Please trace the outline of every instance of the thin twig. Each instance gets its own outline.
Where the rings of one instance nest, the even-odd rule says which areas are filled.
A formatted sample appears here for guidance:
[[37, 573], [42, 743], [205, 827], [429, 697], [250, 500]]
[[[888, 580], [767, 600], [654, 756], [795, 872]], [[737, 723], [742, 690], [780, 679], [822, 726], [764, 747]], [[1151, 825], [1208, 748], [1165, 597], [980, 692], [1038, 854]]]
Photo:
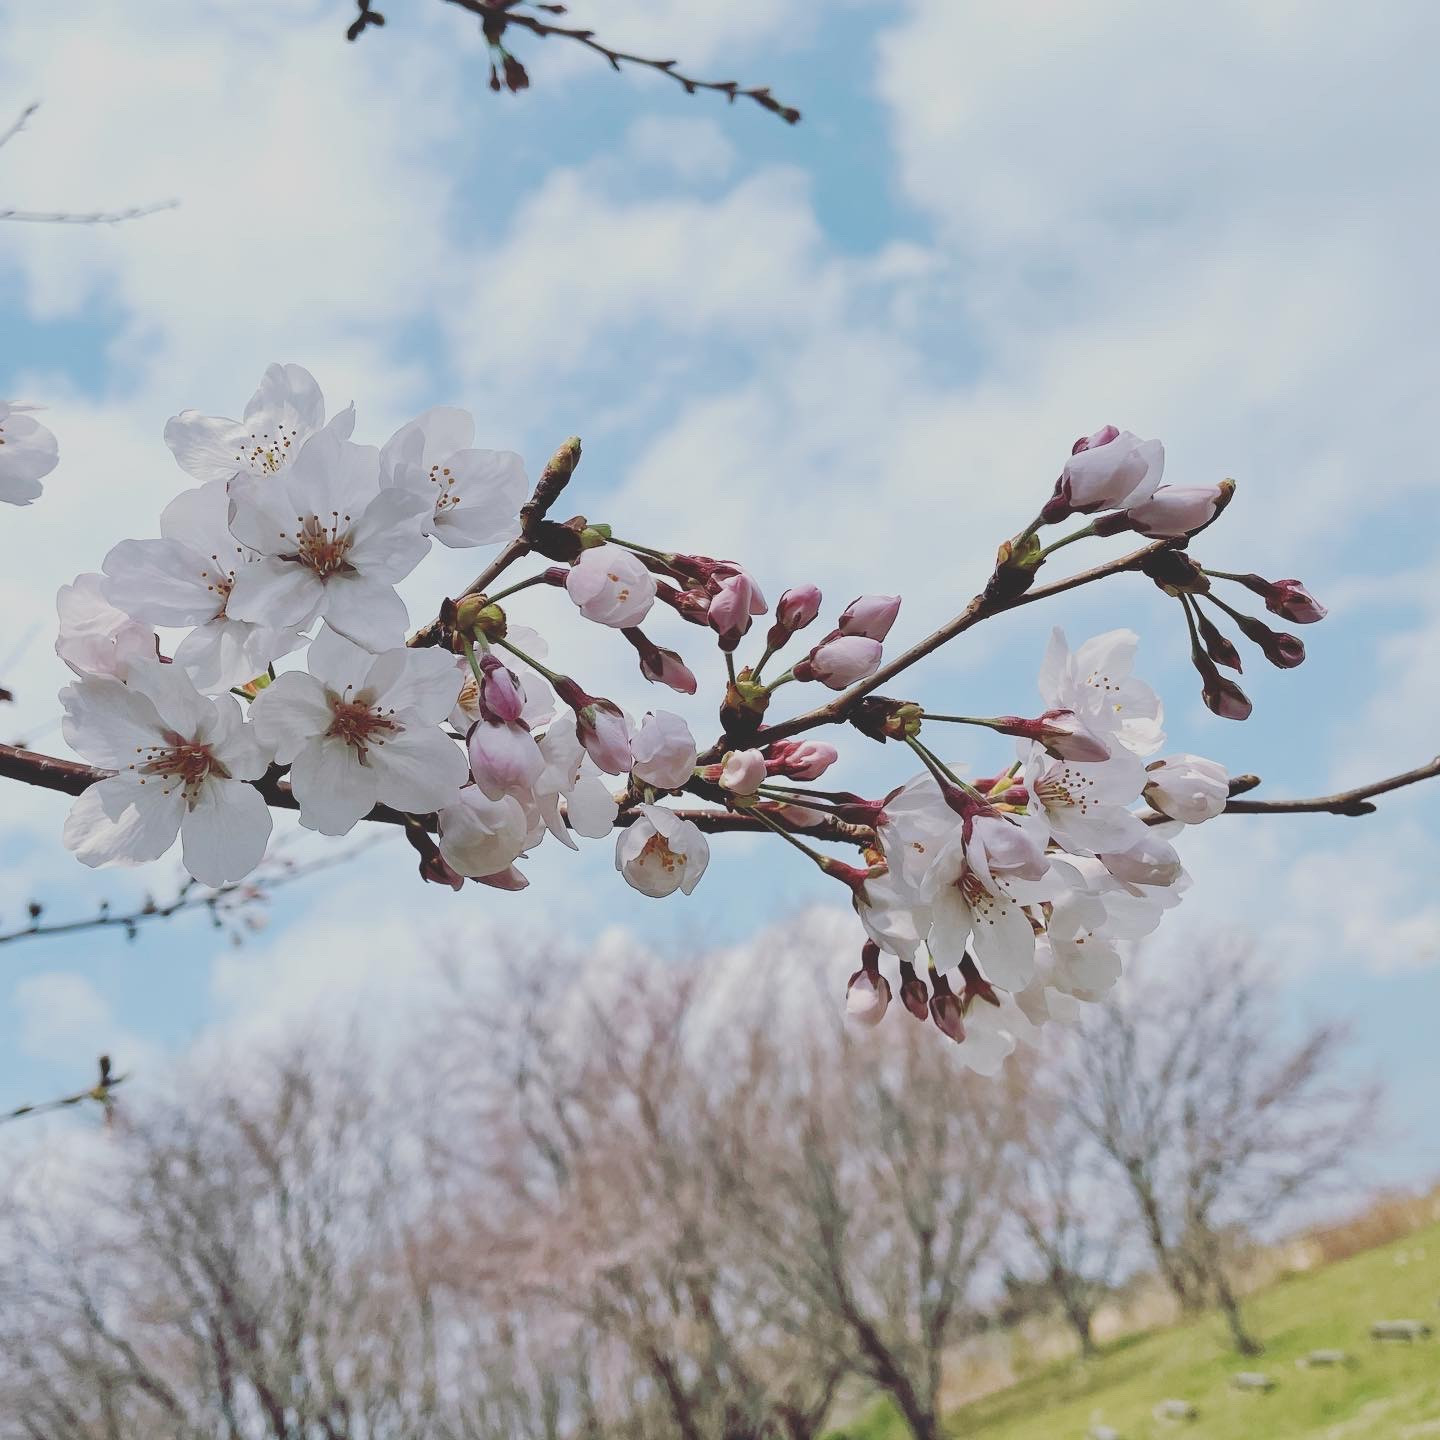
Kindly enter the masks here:
[[118, 224], [176, 208], [180, 202], [176, 198], [118, 211], [72, 212], [43, 212], [12, 209], [0, 210], [0, 221], [47, 224], [102, 225]]
[[0, 1114], [0, 1124], [35, 1115], [47, 1113], [93, 1101], [104, 1109], [108, 1122], [113, 1104], [113, 1090], [127, 1079], [126, 1075], [112, 1074], [110, 1056], [101, 1054], [98, 1063], [98, 1080], [94, 1086], [50, 1101], [24, 1105]]
[[25, 128], [28, 120], [35, 114], [39, 107], [40, 102], [35, 101], [26, 105], [12, 124], [0, 136], [0, 149]]

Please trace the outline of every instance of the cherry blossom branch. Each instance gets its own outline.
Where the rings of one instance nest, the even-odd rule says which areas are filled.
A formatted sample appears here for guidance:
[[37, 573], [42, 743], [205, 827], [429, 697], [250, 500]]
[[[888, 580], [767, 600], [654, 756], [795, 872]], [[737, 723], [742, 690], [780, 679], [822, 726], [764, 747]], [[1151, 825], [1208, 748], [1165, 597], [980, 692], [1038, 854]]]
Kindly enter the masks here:
[[[1323, 813], [1354, 817], [1374, 813], [1377, 808], [1370, 799], [1429, 779], [1440, 777], [1440, 755], [1428, 763], [1378, 781], [1326, 796], [1289, 800], [1229, 800], [1223, 813], [1258, 814]], [[1232, 796], [1236, 793], [1232, 781]]]
[[[507, 89], [515, 93], [530, 86], [527, 68], [504, 46], [504, 34], [512, 26], [540, 38], [556, 37], [576, 43], [604, 59], [616, 73], [627, 66], [648, 69], [670, 78], [691, 96], [703, 90], [722, 94], [733, 104], [737, 99], [747, 99], [792, 125], [800, 121], [800, 111], [777, 100], [767, 87], [742, 87], [738, 82], [705, 80], [679, 71], [677, 60], [653, 58], [613, 48], [600, 41], [591, 29], [562, 25], [519, 10], [524, 0], [445, 0], [481, 19], [483, 35], [500, 61], [499, 68], [491, 61], [491, 90]], [[347, 39], [356, 40], [369, 26], [382, 27], [385, 22], [384, 15], [373, 8], [372, 0], [356, 0], [358, 15], [347, 30]], [[565, 13], [565, 5], [540, 3], [535, 8], [556, 15]]]
[[844, 723], [856, 702], [980, 622], [998, 614], [1054, 596], [1113, 575], [1139, 569], [1147, 559], [1161, 551], [1178, 547], [1183, 542], [1168, 539], [1154, 541], [1129, 553], [1054, 582], [1008, 598], [996, 596], [987, 591], [976, 595], [962, 612], [867, 677], [819, 707], [760, 730], [751, 743], [761, 746], [825, 724]]
[[[0, 779], [9, 779], [76, 797], [93, 784], [110, 777], [110, 771], [0, 743]], [[674, 812], [682, 819], [689, 820], [708, 833], [760, 833], [768, 828], [752, 815], [716, 809], [687, 809]], [[874, 837], [865, 827], [852, 825], [830, 816], [812, 823], [790, 827], [798, 832], [837, 843], [865, 845]], [[274, 771], [255, 784], [266, 802], [275, 809], [299, 810], [287, 780]], [[415, 824], [417, 818], [385, 805], [376, 805], [364, 818], [369, 822], [403, 826]], [[616, 825], [633, 824], [635, 813], [622, 811], [616, 818]], [[420, 818], [424, 829], [434, 830], [434, 816]]]
[[22, 1105], [0, 1115], [0, 1123], [74, 1107], [89, 1101], [99, 1104], [105, 1112], [108, 1121], [114, 1102], [112, 1091], [126, 1081], [127, 1075], [114, 1075], [109, 1055], [101, 1055], [98, 1060], [98, 1077], [95, 1085], [51, 1101]]
[[[0, 945], [101, 928], [123, 928], [128, 941], [135, 939], [140, 926], [150, 921], [167, 919], [185, 912], [200, 909], [211, 909], [219, 927], [222, 915], [234, 916], [240, 904], [262, 900], [276, 889], [348, 862], [369, 845], [363, 844], [302, 865], [277, 856], [266, 861], [273, 873], [268, 876], [260, 874], [213, 888], [203, 886], [192, 877], [187, 877], [170, 900], [159, 904], [150, 896], [139, 906], [126, 912], [115, 912], [104, 900], [94, 915], [58, 922], [42, 922], [43, 907], [33, 900], [29, 906], [30, 924], [0, 934]], [[224, 907], [224, 902], [234, 896], [240, 897], [237, 906]]]

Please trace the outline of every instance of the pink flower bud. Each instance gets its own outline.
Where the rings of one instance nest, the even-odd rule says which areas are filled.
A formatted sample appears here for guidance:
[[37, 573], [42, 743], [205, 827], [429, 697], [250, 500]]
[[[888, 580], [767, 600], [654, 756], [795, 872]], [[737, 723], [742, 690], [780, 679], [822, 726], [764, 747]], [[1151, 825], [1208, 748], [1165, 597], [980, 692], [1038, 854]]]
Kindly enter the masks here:
[[860, 635], [843, 635], [823, 642], [793, 668], [794, 678], [804, 681], [816, 680], [834, 690], [842, 690], [875, 672], [879, 667], [883, 651], [882, 642]]
[[529, 796], [543, 768], [543, 758], [538, 746], [528, 730], [523, 725], [495, 720], [482, 720], [472, 726], [467, 737], [467, 747], [472, 775], [481, 792], [493, 802], [508, 794], [523, 798]]
[[1072, 456], [1108, 444], [1117, 438], [1121, 432], [1114, 424], [1108, 424], [1090, 436], [1083, 436], [1077, 439], [1072, 447]]
[[1297, 636], [1275, 630], [1255, 618], [1232, 611], [1230, 613], [1245, 636], [1257, 645], [1270, 663], [1280, 668], [1293, 668], [1303, 663], [1306, 655], [1304, 644]]
[[1283, 579], [1268, 583], [1261, 581], [1264, 588], [1257, 591], [1265, 596], [1266, 609], [1291, 623], [1302, 624], [1314, 623], [1324, 618], [1328, 612], [1308, 591], [1300, 581], [1293, 579]]
[[783, 775], [789, 778], [807, 782], [817, 779], [838, 759], [838, 750], [830, 743], [811, 740], [797, 741], [781, 739], [768, 748], [767, 767], [769, 773]]
[[1243, 674], [1243, 666], [1238, 650], [1231, 642], [1196, 605], [1194, 610], [1198, 631], [1206, 652], [1213, 661]]
[[882, 642], [886, 638], [896, 619], [901, 603], [900, 596], [867, 595], [856, 598], [843, 612], [838, 623], [839, 634], [863, 637]]
[[786, 590], [776, 606], [776, 624], [787, 634], [792, 634], [810, 625], [816, 617], [822, 602], [821, 590], [813, 584], [806, 584]]
[[1048, 523], [1054, 523], [1075, 512], [1088, 513], [1146, 499], [1159, 484], [1164, 464], [1164, 448], [1158, 440], [1143, 441], [1129, 431], [1121, 432], [1113, 424], [1078, 442], [1056, 485], [1054, 495], [1041, 514]]
[[755, 795], [767, 772], [765, 757], [761, 751], [752, 749], [743, 751], [732, 751], [725, 757], [719, 780], [720, 786], [738, 796], [745, 797]]
[[1167, 486], [1160, 486], [1148, 499], [1127, 507], [1125, 512], [1131, 528], [1150, 538], [1172, 538], [1187, 535], [1212, 520], [1224, 492], [1219, 485], [1193, 486]]
[[641, 657], [640, 668], [645, 678], [653, 683], [660, 683], [679, 693], [690, 695], [696, 694], [698, 684], [697, 679], [678, 653], [669, 649], [656, 647], [653, 651]]
[[963, 1008], [960, 998], [953, 993], [945, 976], [941, 974], [936, 976], [934, 983], [934, 992], [929, 1001], [931, 1018], [942, 1033], [957, 1043], [963, 1042], [965, 1035]]
[[1202, 671], [1203, 678], [1202, 697], [1207, 707], [1219, 717], [1245, 721], [1253, 711], [1253, 704], [1238, 685], [1222, 676], [1211, 665], [1209, 673]]
[[900, 999], [907, 1011], [916, 1019], [923, 1022], [929, 1017], [929, 996], [926, 984], [917, 974], [911, 962], [903, 959], [900, 963], [901, 986]]
[[891, 1000], [891, 989], [888, 981], [879, 969], [879, 950], [873, 941], [867, 941], [862, 952], [862, 966], [849, 979], [846, 995], [846, 1015], [848, 1020], [868, 1028], [877, 1025], [883, 1017]]
[[481, 715], [484, 719], [509, 723], [521, 721], [525, 703], [525, 693], [517, 676], [504, 665], [491, 651], [479, 658], [483, 679], [478, 688], [478, 701]]
[[707, 618], [710, 626], [717, 632], [722, 650], [732, 651], [750, 627], [753, 616], [764, 613], [768, 607], [758, 586], [747, 572], [735, 567], [734, 572], [718, 580], [710, 599]]
[[623, 775], [629, 772], [632, 761], [629, 724], [620, 708], [608, 699], [596, 698], [576, 712], [577, 735], [588, 755], [601, 770], [609, 774]]

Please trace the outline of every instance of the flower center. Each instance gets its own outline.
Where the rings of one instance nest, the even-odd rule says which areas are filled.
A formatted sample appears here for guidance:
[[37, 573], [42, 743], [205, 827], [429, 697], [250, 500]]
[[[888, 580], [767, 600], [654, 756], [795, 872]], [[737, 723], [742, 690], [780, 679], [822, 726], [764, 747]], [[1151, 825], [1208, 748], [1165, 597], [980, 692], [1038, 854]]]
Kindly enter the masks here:
[[1041, 776], [1035, 787], [1036, 796], [1047, 810], [1070, 807], [1076, 808], [1084, 815], [1093, 802], [1089, 794], [1095, 783], [1093, 778], [1064, 764], [1052, 768]]
[[438, 487], [439, 493], [434, 504], [437, 513], [460, 505], [460, 496], [455, 492], [456, 480], [449, 466], [435, 465], [430, 466], [429, 477], [431, 483]]
[[391, 718], [394, 712], [383, 712], [361, 702], [332, 698], [332, 720], [326, 735], [342, 739], [356, 751], [363, 763], [371, 745], [383, 745], [389, 736], [400, 732], [402, 728]]
[[353, 541], [349, 530], [352, 516], [333, 510], [328, 525], [315, 515], [297, 517], [298, 528], [293, 536], [297, 549], [281, 558], [295, 561], [311, 570], [322, 580], [339, 573], [354, 574], [356, 568], [346, 559]]
[[186, 804], [191, 808], [196, 804], [202, 784], [210, 777], [229, 778], [229, 772], [214, 756], [209, 745], [184, 738], [172, 731], [164, 735], [165, 744], [136, 748], [138, 759], [127, 768], [139, 773], [142, 786], [151, 778], [160, 780], [162, 792], [168, 796], [177, 786], [182, 790]]
[[235, 457], [237, 462], [257, 474], [275, 474], [286, 464], [299, 433], [297, 427], [275, 424], [274, 429], [251, 433], [247, 443]]
[[664, 836], [657, 832], [648, 839], [642, 849], [640, 856], [642, 863], [656, 862], [668, 873], [673, 873], [674, 869], [682, 863], [683, 858], [670, 848]]

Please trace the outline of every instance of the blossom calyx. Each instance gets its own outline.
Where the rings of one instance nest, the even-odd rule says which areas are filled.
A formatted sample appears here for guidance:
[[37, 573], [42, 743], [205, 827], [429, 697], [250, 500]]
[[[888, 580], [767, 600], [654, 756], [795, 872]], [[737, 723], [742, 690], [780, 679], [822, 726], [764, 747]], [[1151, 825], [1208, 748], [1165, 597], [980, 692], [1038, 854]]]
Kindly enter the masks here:
[[504, 609], [488, 600], [485, 595], [471, 595], [462, 596], [457, 602], [446, 601], [447, 608], [453, 604], [453, 613], [447, 619], [451, 629], [458, 636], [489, 641], [503, 638], [507, 632], [507, 619]]
[[728, 684], [720, 710], [721, 726], [727, 736], [740, 738], [752, 736], [759, 730], [771, 698], [771, 693], [765, 685], [749, 680], [749, 671], [743, 671], [735, 682]]
[[1183, 551], [1167, 548], [1146, 557], [1141, 563], [1140, 569], [1154, 581], [1159, 588], [1169, 595], [1209, 593], [1210, 582], [1196, 561]]
[[985, 587], [984, 597], [987, 602], [996, 603], [1016, 599], [1031, 588], [1042, 559], [1042, 548], [1038, 536], [1031, 530], [1013, 539], [1002, 542], [997, 551], [995, 567]]

